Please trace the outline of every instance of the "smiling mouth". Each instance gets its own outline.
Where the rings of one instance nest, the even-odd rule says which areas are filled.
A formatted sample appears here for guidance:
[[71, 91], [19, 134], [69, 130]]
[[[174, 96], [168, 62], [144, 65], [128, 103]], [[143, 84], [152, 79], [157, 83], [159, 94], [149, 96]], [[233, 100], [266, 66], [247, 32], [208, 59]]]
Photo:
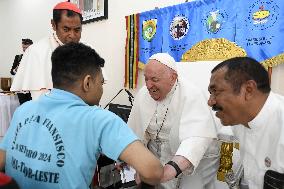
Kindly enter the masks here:
[[155, 89], [150, 89], [149, 91], [152, 93], [155, 93], [159, 90]]
[[159, 97], [158, 93], [158, 89], [150, 89], [148, 90], [150, 95], [153, 99], [157, 101], [157, 99], [158, 101], [160, 97]]

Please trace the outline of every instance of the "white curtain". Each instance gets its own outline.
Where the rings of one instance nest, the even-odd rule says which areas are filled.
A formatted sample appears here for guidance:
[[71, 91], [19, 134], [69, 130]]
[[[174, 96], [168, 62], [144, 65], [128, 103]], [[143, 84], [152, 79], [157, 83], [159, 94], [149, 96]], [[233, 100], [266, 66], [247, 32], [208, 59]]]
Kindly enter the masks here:
[[278, 94], [284, 95], [284, 83], [283, 85], [284, 81], [284, 64], [281, 64], [277, 66], [272, 68], [271, 86], [273, 92], [280, 93]]
[[15, 95], [11, 95], [1, 94], [0, 92], [0, 140], [4, 136], [8, 128], [14, 112], [19, 105], [18, 97]]

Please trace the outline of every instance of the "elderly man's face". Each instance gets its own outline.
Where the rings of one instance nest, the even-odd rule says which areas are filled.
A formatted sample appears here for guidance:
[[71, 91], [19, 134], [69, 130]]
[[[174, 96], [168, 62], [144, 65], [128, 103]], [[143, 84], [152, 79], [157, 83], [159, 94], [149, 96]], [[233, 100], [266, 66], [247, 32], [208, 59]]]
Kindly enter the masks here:
[[242, 110], [246, 109], [247, 105], [245, 101], [245, 99], [244, 90], [241, 89], [240, 93], [236, 93], [233, 89], [230, 83], [226, 80], [225, 81], [225, 76], [227, 69], [228, 68], [221, 68], [212, 74], [210, 79], [210, 83], [208, 87], [208, 91], [210, 92], [210, 96], [208, 100], [208, 104], [215, 112], [216, 110], [216, 117], [218, 117], [223, 125], [235, 125], [243, 123], [247, 123], [246, 116], [244, 116], [244, 111]]
[[163, 64], [155, 60], [150, 60], [146, 66], [144, 70], [145, 82], [150, 95], [154, 100], [159, 101], [163, 100], [171, 90], [176, 80], [177, 76], [174, 72], [174, 71], [169, 68]]
[[77, 15], [70, 17], [67, 16], [67, 11], [63, 11], [61, 18], [58, 24], [57, 25], [52, 21], [53, 30], [55, 31], [57, 36], [62, 43], [65, 44], [72, 42], [79, 42], [81, 37], [81, 32], [82, 28], [80, 19], [79, 15]]

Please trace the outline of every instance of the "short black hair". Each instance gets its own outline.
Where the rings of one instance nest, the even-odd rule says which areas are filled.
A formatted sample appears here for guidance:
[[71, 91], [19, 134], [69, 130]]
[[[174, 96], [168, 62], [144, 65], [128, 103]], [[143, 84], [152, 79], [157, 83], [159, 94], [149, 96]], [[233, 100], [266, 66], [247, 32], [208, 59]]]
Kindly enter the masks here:
[[56, 26], [57, 26], [61, 19], [61, 17], [64, 11], [67, 11], [67, 17], [73, 17], [77, 15], [80, 17], [81, 25], [83, 20], [83, 19], [82, 15], [76, 12], [70, 10], [64, 9], [54, 9], [53, 12], [53, 20]]
[[265, 69], [259, 62], [252, 58], [248, 57], [236, 57], [224, 61], [214, 67], [211, 73], [213, 73], [223, 67], [227, 68], [224, 78], [226, 80], [230, 83], [235, 93], [239, 93], [241, 88], [242, 84], [249, 80], [253, 80], [255, 81], [257, 85], [257, 89], [263, 93], [267, 93], [271, 90], [270, 86], [268, 73]]
[[73, 42], [57, 47], [52, 54], [51, 58], [52, 64], [52, 69], [51, 73], [52, 77], [53, 85], [56, 88], [65, 89], [69, 87], [74, 85], [75, 81], [76, 81], [83, 77], [87, 74], [91, 75], [95, 77], [97, 73], [101, 70], [101, 67], [103, 67], [105, 62], [103, 58], [101, 58], [95, 50], [88, 46], [81, 43], [76, 43]]
[[30, 45], [34, 43], [33, 42], [31, 39], [27, 38], [26, 39], [22, 39], [22, 44], [26, 45]]

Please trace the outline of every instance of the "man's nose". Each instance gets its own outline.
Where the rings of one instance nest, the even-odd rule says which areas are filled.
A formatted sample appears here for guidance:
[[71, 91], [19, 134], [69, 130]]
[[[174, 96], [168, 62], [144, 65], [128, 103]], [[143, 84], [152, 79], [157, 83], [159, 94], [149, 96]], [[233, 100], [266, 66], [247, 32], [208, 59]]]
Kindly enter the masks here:
[[153, 85], [151, 81], [146, 81], [146, 85], [149, 90]]
[[69, 36], [71, 39], [75, 39], [76, 37], [76, 32], [72, 30], [70, 30], [69, 35]]
[[208, 103], [208, 106], [212, 107], [215, 103], [216, 105], [216, 100], [215, 99], [211, 94], [210, 96], [207, 103]]

